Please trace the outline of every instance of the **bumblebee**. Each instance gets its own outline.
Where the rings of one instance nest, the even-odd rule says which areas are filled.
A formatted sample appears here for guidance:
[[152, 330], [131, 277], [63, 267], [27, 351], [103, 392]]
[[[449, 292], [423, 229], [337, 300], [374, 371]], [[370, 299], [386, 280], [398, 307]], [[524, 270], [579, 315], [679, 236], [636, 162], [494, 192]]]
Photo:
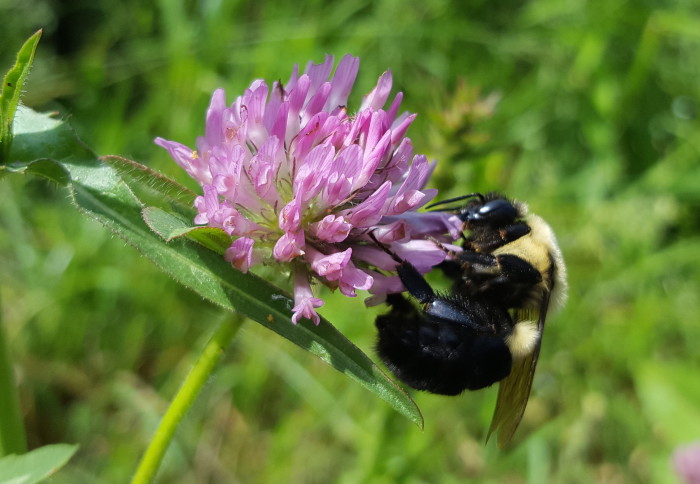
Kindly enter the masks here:
[[386, 300], [392, 309], [375, 320], [378, 333], [377, 351], [384, 363], [403, 382], [416, 389], [444, 395], [457, 395], [466, 390], [478, 390], [500, 381], [496, 406], [487, 438], [497, 431], [499, 447], [509, 443], [523, 416], [528, 400], [539, 355], [545, 322], [549, 313], [564, 306], [567, 287], [565, 265], [553, 231], [539, 216], [529, 213], [525, 203], [512, 201], [497, 193], [484, 195], [476, 193], [436, 203], [428, 208], [444, 207], [459, 201], [461, 205], [440, 209], [456, 214], [463, 223], [463, 251], [448, 253], [448, 257], [439, 267], [454, 284], [448, 294], [436, 292], [412, 264], [393, 254], [389, 248], [382, 246], [397, 262], [397, 272], [408, 293], [418, 302], [418, 307], [401, 294], [390, 294]]

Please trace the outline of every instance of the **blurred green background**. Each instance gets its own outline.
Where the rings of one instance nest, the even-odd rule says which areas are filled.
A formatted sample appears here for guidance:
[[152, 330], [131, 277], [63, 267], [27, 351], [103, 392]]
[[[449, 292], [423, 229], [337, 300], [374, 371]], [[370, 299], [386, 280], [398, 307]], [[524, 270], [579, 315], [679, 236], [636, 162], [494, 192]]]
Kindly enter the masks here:
[[[336, 371], [253, 323], [247, 323], [181, 428], [161, 470], [158, 481], [178, 483], [458, 483], [677, 483], [669, 459], [674, 447], [700, 438], [700, 137], [700, 6], [694, 0], [614, 0], [470, 1], [414, 0], [277, 2], [169, 1], [1, 1], [0, 66], [7, 71], [22, 42], [40, 26], [44, 31], [24, 98], [26, 105], [67, 116], [81, 138], [101, 154], [123, 154], [190, 183], [152, 138], [161, 136], [191, 145], [203, 131], [205, 109], [214, 88], [226, 87], [230, 101], [256, 78], [287, 80], [293, 63], [320, 62], [325, 53], [359, 55], [363, 61], [350, 105], [354, 107], [387, 67], [393, 70], [396, 88], [405, 92], [404, 108], [420, 115], [409, 131], [417, 150], [440, 162], [432, 183], [446, 196], [498, 189], [526, 202], [555, 228], [568, 264], [571, 289], [568, 307], [548, 324], [530, 404], [512, 450], [505, 453], [483, 443], [495, 400], [495, 388], [454, 398], [415, 394], [427, 422], [423, 432]], [[39, 179], [13, 177], [0, 181], [0, 273], [2, 316], [16, 365], [31, 446], [57, 442], [80, 443], [79, 453], [53, 481], [59, 483], [124, 482], [129, 478], [167, 404], [219, 318], [229, 317], [171, 281], [132, 249], [71, 207], [64, 192]], [[372, 356], [375, 311], [339, 295], [330, 298], [322, 313]]]

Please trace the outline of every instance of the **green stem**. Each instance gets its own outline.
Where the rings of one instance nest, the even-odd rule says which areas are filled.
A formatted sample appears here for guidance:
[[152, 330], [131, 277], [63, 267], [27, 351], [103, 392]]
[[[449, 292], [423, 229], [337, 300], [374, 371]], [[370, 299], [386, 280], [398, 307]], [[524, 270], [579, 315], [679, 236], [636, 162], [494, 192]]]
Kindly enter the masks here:
[[196, 399], [204, 385], [213, 371], [221, 355], [237, 333], [243, 321], [243, 317], [238, 317], [233, 321], [226, 319], [220, 324], [206, 346], [178, 392], [173, 399], [143, 457], [130, 484], [144, 484], [152, 482], [168, 447], [179, 424]]
[[[19, 399], [15, 383], [12, 366], [1, 319], [0, 322], [0, 396], [0, 442], [0, 457], [10, 454], [22, 454], [27, 452], [26, 436], [19, 404]], [[2, 314], [2, 306], [0, 300], [0, 317]]]

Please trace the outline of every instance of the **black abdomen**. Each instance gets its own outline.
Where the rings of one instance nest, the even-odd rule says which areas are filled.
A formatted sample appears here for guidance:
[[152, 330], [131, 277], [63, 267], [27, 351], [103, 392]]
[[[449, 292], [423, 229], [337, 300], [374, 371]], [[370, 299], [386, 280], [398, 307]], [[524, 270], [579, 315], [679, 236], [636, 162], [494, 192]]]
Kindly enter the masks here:
[[[454, 323], [430, 321], [402, 296], [392, 295], [389, 302], [393, 306], [390, 312], [377, 318], [378, 337], [377, 351], [386, 365], [398, 378], [414, 388], [440, 394], [455, 395], [467, 390], [477, 390], [491, 385], [509, 375], [512, 363], [512, 358], [501, 334], [494, 328], [512, 326], [508, 313], [489, 305], [474, 303], [478, 307], [470, 307], [479, 322], [485, 323], [483, 334], [476, 334], [473, 328]], [[484, 312], [489, 312], [488, 317], [484, 319]]]

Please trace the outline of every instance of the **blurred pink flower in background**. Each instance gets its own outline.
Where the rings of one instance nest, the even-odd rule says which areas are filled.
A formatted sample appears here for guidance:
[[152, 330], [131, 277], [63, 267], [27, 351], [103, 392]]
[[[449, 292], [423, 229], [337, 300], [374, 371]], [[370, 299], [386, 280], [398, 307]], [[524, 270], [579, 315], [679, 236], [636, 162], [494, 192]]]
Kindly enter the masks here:
[[673, 456], [673, 462], [676, 472], [681, 478], [684, 484], [700, 484], [700, 441], [689, 445], [677, 448]]
[[415, 155], [406, 131], [416, 115], [398, 112], [403, 95], [398, 93], [385, 111], [393, 81], [390, 70], [381, 75], [374, 89], [363, 98], [360, 109], [349, 114], [346, 104], [359, 68], [359, 58], [345, 55], [332, 76], [333, 56], [327, 56], [322, 64], [309, 63], [301, 76], [296, 65], [287, 84], [275, 81], [270, 89], [263, 80], [257, 80], [228, 107], [223, 89], [214, 91], [207, 114], [205, 135], [197, 139], [195, 151], [177, 142], [157, 138], [154, 142], [167, 149], [175, 161], [202, 186], [204, 195], [197, 197], [195, 223], [221, 228], [233, 238], [224, 258], [244, 273], [257, 264], [283, 264], [294, 282], [294, 323], [301, 317], [320, 322], [316, 309], [324, 303], [312, 292], [312, 278], [353, 298], [358, 290], [370, 290], [376, 304], [385, 294], [404, 290], [397, 275], [383, 273], [394, 270], [396, 263], [369, 238], [369, 233], [425, 273], [444, 259], [446, 253], [426, 237], [448, 242], [458, 237], [461, 225], [456, 217], [436, 212], [419, 213], [415, 211], [433, 199], [437, 191], [424, 188], [433, 168], [424, 155]]

